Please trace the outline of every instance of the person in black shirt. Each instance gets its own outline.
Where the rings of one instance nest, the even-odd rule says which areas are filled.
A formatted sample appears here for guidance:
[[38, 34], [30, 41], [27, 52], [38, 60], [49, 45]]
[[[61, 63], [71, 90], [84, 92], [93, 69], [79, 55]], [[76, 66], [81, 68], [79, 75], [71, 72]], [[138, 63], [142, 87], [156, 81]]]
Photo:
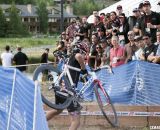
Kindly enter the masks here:
[[150, 33], [152, 37], [151, 36], [151, 40], [153, 43], [156, 42], [156, 32], [159, 27], [160, 29], [160, 14], [159, 14], [155, 12], [151, 11], [151, 5], [149, 1], [144, 1], [143, 4], [143, 9], [145, 13], [142, 17], [142, 18], [141, 22], [140, 20], [138, 24], [139, 28], [140, 29], [142, 30], [142, 34], [149, 33]]
[[157, 51], [157, 45], [156, 45], [151, 42], [151, 38], [150, 34], [147, 34], [147, 33], [142, 37], [144, 38], [142, 38], [145, 45], [146, 46], [142, 55], [141, 60], [143, 60], [151, 62], [151, 59], [150, 61], [149, 56], [155, 56]]
[[[20, 51], [23, 49], [20, 47], [17, 48], [18, 52], [14, 55], [13, 60], [13, 62], [17, 65], [26, 65], [28, 62], [28, 58], [26, 54]], [[18, 66], [20, 67], [15, 67], [18, 69], [22, 72], [26, 71], [26, 66]]]
[[49, 48], [46, 48], [44, 53], [41, 55], [41, 59], [40, 62], [43, 63], [47, 63], [48, 62], [48, 58]]

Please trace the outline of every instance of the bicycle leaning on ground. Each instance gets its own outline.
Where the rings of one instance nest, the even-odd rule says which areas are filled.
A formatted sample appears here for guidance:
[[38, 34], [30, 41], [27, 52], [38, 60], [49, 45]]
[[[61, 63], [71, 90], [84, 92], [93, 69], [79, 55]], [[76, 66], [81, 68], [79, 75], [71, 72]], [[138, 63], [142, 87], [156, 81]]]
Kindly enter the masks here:
[[[34, 81], [38, 80], [38, 81], [40, 84], [42, 97], [42, 101], [48, 106], [54, 109], [60, 109], [62, 110], [68, 107], [72, 101], [82, 101], [84, 93], [88, 88], [90, 83], [92, 87], [93, 86], [97, 101], [99, 106], [102, 113], [106, 119], [113, 127], [118, 126], [118, 121], [116, 111], [113, 104], [112, 103], [110, 98], [106, 91], [102, 85], [101, 81], [97, 79], [96, 72], [102, 69], [107, 69], [111, 74], [112, 72], [110, 66], [104, 66], [96, 70], [89, 71], [88, 74], [90, 77], [88, 81], [86, 81], [82, 88], [80, 90], [76, 90], [74, 87], [74, 84], [71, 77], [69, 70], [70, 69], [78, 71], [82, 71], [78, 68], [77, 68], [70, 66], [67, 64], [64, 65], [63, 70], [61, 73], [52, 65], [48, 65], [44, 64], [46, 65], [41, 65], [37, 68], [36, 69], [34, 73], [33, 78]], [[56, 104], [55, 97], [55, 95], [58, 95], [64, 98], [65, 99], [63, 103], [61, 104]], [[44, 79], [42, 77], [44, 71], [48, 70], [48, 75], [45, 77], [47, 77], [44, 82]]]

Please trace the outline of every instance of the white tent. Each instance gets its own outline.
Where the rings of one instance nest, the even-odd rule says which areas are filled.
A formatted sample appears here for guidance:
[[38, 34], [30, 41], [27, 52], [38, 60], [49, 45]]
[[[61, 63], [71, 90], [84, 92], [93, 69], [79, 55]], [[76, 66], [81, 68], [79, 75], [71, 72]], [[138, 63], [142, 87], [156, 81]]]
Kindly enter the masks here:
[[[106, 8], [99, 11], [99, 15], [101, 13], [106, 13], [104, 14], [109, 13], [112, 11], [116, 11], [117, 4], [118, 5], [122, 5], [123, 9], [123, 13], [124, 12], [126, 16], [128, 16], [132, 15], [132, 11], [133, 9], [138, 7], [141, 2], [143, 2], [143, 0], [122, 0]], [[153, 11], [160, 12], [160, 6], [156, 4], [160, 1], [158, 0], [149, 0], [151, 4], [151, 7], [153, 8], [151, 8]], [[93, 21], [93, 15], [92, 15], [86, 20], [90, 23], [94, 22]]]

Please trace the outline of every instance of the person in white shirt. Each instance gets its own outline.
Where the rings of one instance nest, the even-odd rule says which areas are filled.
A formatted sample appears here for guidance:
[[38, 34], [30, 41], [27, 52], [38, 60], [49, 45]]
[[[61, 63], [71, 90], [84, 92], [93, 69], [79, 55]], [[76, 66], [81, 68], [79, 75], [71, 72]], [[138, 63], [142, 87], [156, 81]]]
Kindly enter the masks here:
[[1, 55], [2, 66], [4, 67], [8, 67], [12, 65], [13, 54], [10, 52], [10, 46], [7, 45], [5, 48], [5, 53], [4, 51]]
[[142, 37], [140, 36], [135, 36], [134, 38], [135, 44], [138, 48], [138, 49], [132, 57], [132, 59], [137, 60], [141, 60], [141, 55], [142, 57], [143, 50], [145, 46], [145, 45], [142, 40]]

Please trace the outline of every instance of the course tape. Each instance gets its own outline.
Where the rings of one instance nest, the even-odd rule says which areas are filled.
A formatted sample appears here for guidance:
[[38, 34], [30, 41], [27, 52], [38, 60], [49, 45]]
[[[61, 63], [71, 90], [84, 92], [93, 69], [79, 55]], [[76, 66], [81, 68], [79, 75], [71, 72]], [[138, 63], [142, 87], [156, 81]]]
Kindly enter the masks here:
[[[133, 111], [117, 111], [117, 116], [131, 116], [135, 117], [133, 116], [140, 117], [146, 117], [150, 116], [155, 117], [160, 117], [160, 112], [147, 112]], [[87, 111], [81, 111], [81, 115], [88, 116], [102, 116], [103, 115], [101, 111], [93, 111], [95, 112]], [[68, 115], [68, 111], [64, 111], [59, 115], [64, 115], [62, 116], [67, 115]], [[113, 113], [108, 111], [106, 114], [109, 115], [113, 115]]]

